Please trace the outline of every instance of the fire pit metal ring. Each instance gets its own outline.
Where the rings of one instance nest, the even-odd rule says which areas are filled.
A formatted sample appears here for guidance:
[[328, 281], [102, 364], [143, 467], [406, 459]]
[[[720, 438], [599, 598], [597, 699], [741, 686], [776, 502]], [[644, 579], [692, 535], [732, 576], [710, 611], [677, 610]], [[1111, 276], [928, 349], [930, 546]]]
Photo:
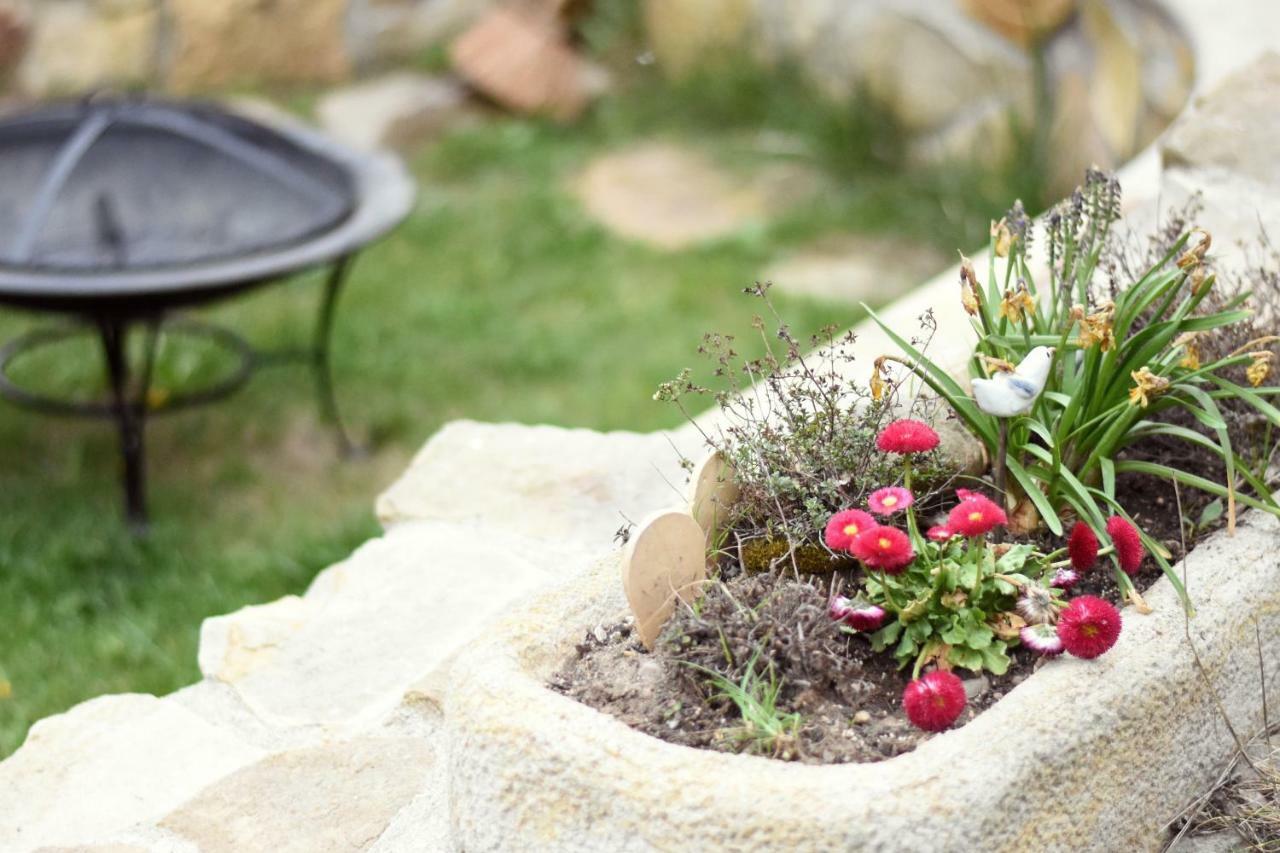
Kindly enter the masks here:
[[[231, 395], [249, 381], [260, 357], [244, 338], [227, 328], [190, 317], [170, 317], [147, 327], [144, 374], [134, 386], [133, 405], [145, 409], [148, 416], [170, 413], [216, 401]], [[35, 329], [10, 340], [0, 347], [0, 395], [25, 408], [44, 414], [75, 417], [112, 418], [116, 416], [115, 400], [89, 400], [55, 396], [34, 390], [15, 381], [9, 373], [10, 367], [23, 356], [76, 337], [98, 334], [97, 330], [82, 322], [72, 322]], [[162, 329], [166, 334], [175, 332], [182, 336], [202, 337], [233, 356], [236, 365], [227, 374], [206, 386], [159, 397], [152, 393], [151, 371], [153, 367], [158, 335]]]
[[[221, 399], [245, 383], [255, 367], [287, 360], [304, 360], [313, 368], [321, 412], [335, 427], [344, 453], [354, 449], [339, 415], [330, 369], [330, 339], [339, 295], [358, 251], [402, 222], [414, 202], [414, 183], [398, 160], [389, 154], [355, 152], [302, 125], [276, 122], [269, 127], [208, 104], [141, 99], [93, 99], [51, 105], [0, 121], [0, 302], [22, 309], [71, 316], [80, 333], [93, 330], [101, 338], [110, 394], [108, 402], [58, 399], [18, 386], [5, 371], [19, 355], [72, 334], [66, 327], [31, 331], [0, 347], [0, 394], [23, 406], [51, 414], [113, 418], [121, 435], [126, 516], [137, 529], [146, 525], [144, 432], [148, 415]], [[310, 347], [287, 353], [258, 353], [231, 330], [171, 318], [174, 311], [216, 301], [311, 270], [328, 271]], [[158, 405], [149, 398], [156, 342], [161, 327], [204, 335], [237, 355], [238, 367], [224, 380]], [[145, 332], [143, 364], [135, 371], [128, 360], [128, 337], [137, 326]]]

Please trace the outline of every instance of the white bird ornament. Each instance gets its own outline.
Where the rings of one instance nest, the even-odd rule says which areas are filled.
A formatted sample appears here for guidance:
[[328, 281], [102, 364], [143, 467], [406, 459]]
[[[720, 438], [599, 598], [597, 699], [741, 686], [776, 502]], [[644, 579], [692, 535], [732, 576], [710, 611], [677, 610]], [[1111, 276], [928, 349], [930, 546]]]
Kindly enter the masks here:
[[974, 378], [971, 383], [977, 405], [983, 412], [998, 417], [1007, 418], [1026, 413], [1030, 410], [1045, 386], [1053, 363], [1054, 347], [1040, 346], [1031, 350], [1012, 372], [998, 372], [988, 379]]

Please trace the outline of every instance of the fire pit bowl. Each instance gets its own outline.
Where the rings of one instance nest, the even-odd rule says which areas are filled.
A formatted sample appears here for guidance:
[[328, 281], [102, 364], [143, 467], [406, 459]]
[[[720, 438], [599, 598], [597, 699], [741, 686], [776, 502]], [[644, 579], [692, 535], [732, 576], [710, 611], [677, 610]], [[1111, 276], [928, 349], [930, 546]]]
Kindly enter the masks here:
[[[323, 413], [334, 422], [345, 449], [352, 447], [339, 419], [330, 376], [329, 340], [338, 294], [357, 252], [392, 229], [407, 215], [414, 197], [414, 182], [393, 155], [358, 153], [300, 125], [268, 127], [210, 104], [141, 99], [93, 99], [47, 106], [0, 120], [0, 304], [71, 317], [71, 325], [32, 331], [0, 347], [0, 394], [22, 405], [52, 414], [114, 418], [119, 429], [125, 465], [126, 514], [137, 526], [146, 523], [143, 438], [146, 416], [217, 399], [238, 388], [259, 364], [294, 356], [304, 357], [314, 368]], [[189, 318], [169, 322], [175, 310], [218, 300], [313, 269], [330, 267], [311, 347], [299, 353], [260, 353], [232, 332]], [[101, 338], [111, 392], [109, 400], [88, 401], [53, 398], [17, 385], [7, 373], [11, 363], [29, 351], [87, 331]], [[200, 335], [232, 351], [240, 366], [218, 385], [170, 396], [161, 407], [147, 393], [160, 329]], [[129, 332], [139, 327], [146, 335], [143, 364], [131, 366], [126, 356]]]

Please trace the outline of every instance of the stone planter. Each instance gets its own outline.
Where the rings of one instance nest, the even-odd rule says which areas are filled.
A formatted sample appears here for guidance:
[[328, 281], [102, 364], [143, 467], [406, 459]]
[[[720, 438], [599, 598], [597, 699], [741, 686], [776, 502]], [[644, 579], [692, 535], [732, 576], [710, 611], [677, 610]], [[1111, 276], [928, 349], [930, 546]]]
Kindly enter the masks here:
[[[1162, 579], [1146, 595], [1155, 612], [1147, 617], [1125, 610], [1126, 628], [1117, 647], [1099, 661], [1054, 660], [969, 724], [929, 740], [913, 752], [873, 765], [804, 766], [667, 744], [550, 690], [544, 684], [586, 631], [625, 612], [617, 561], [606, 560], [582, 577], [538, 597], [517, 617], [500, 624], [456, 666], [444, 713], [451, 744], [452, 830], [461, 849], [647, 850], [656, 849], [1126, 850], [1159, 848], [1168, 817], [1213, 780], [1233, 742], [1217, 711], [1214, 691], [1244, 737], [1262, 724], [1258, 658], [1280, 660], [1280, 525], [1270, 516], [1245, 515], [1235, 538], [1220, 534], [1204, 542], [1178, 570], [1185, 572], [1199, 611], [1189, 630], [1206, 670], [1202, 675], [1189, 648], [1178, 596]], [[1263, 645], [1255, 649], [1255, 624]]]
[[[669, 502], [680, 476], [671, 443], [693, 456], [702, 445], [696, 429], [646, 435], [462, 422], [443, 428], [377, 505], [386, 534], [320, 575], [306, 594], [209, 620], [202, 634], [203, 681], [168, 696], [103, 696], [36, 724], [23, 748], [0, 764], [0, 850], [178, 850], [562, 851], [665, 850], [1124, 850], [1157, 848], [1163, 824], [1212, 781], [1235, 749], [1217, 701], [1243, 738], [1255, 734], [1261, 717], [1260, 653], [1274, 685], [1280, 651], [1280, 523], [1245, 515], [1236, 538], [1214, 537], [1195, 551], [1185, 572], [1200, 614], [1189, 625], [1205, 674], [1190, 653], [1176, 594], [1164, 581], [1147, 591], [1151, 616], [1129, 615], [1120, 644], [1097, 662], [1054, 661], [964, 728], [941, 734], [914, 752], [878, 764], [811, 767], [679, 747], [653, 739], [547, 689], [544, 684], [586, 630], [626, 612], [617, 552], [600, 562], [622, 513], [633, 519]], [[1239, 14], [1204, 17], [1196, 1], [1165, 0], [1190, 27], [1208, 93], [1165, 141], [1163, 176], [1154, 150], [1126, 169], [1127, 218], [1139, 231], [1194, 191], [1203, 191], [1204, 223], [1223, 247], [1256, 236], [1258, 222], [1280, 222], [1280, 178], [1273, 151], [1280, 53], [1242, 67], [1277, 39], [1271, 4], [1242, 0]], [[955, 304], [957, 272], [951, 270], [884, 308], [885, 321], [905, 329], [927, 308]], [[963, 312], [939, 311], [934, 357], [963, 360], [972, 341]], [[891, 347], [876, 328], [859, 329], [862, 364]], [[718, 417], [709, 412], [698, 424], [712, 430]]]

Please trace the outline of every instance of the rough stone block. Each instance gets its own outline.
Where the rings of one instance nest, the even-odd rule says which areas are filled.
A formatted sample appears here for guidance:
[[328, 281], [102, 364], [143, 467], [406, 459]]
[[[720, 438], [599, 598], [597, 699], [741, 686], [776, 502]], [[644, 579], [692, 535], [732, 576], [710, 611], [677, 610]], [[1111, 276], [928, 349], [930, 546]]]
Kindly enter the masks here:
[[[578, 543], [594, 549], [610, 547], [615, 530], [624, 523], [620, 511], [636, 521], [651, 510], [681, 500], [686, 475], [679, 467], [678, 453], [663, 434], [605, 433], [549, 427], [460, 421], [447, 424], [418, 454], [404, 475], [377, 499], [377, 515], [387, 527], [416, 519], [495, 522], [511, 533], [537, 539]], [[698, 441], [684, 431], [673, 435], [673, 442], [690, 456], [701, 456]]]
[[466, 116], [468, 98], [464, 87], [456, 80], [406, 72], [399, 72], [331, 92], [322, 99], [317, 108], [317, 115], [324, 129], [337, 138], [362, 149], [385, 147], [405, 149], [420, 144]]
[[1169, 130], [1162, 147], [1165, 167], [1217, 168], [1267, 184], [1280, 184], [1280, 157], [1276, 156], [1275, 140], [1280, 137], [1280, 53], [1269, 51], [1256, 62], [1231, 75], [1216, 86], [1209, 95], [1196, 99], [1194, 107]]
[[341, 853], [370, 849], [400, 809], [412, 801], [430, 776], [437, 761], [434, 745], [422, 739], [386, 738], [361, 738], [341, 743], [273, 755], [224, 778], [201, 792], [160, 821], [160, 828], [196, 845], [202, 853], [238, 853], [252, 849], [281, 853]]
[[262, 752], [170, 700], [131, 694], [101, 697], [84, 703], [63, 714], [36, 723], [22, 748], [0, 766], [0, 850], [26, 850], [45, 845], [67, 845], [100, 839], [134, 824], [158, 818], [209, 783], [261, 757]]
[[153, 5], [97, 9], [86, 4], [60, 2], [34, 4], [30, 21], [30, 40], [17, 71], [17, 86], [28, 94], [40, 96], [75, 93], [103, 86], [129, 86], [149, 82], [154, 75], [159, 49], [160, 15]]
[[434, 522], [404, 526], [361, 547], [347, 560], [322, 572], [303, 598], [290, 598], [206, 620], [201, 631], [200, 665], [206, 677], [231, 685], [255, 715], [277, 726], [323, 725], [366, 726], [395, 706], [410, 685], [444, 666], [485, 624], [551, 577], [522, 554], [525, 542], [490, 530]]
[[345, 39], [347, 0], [273, 0], [267, 4], [256, 0], [167, 0], [167, 20], [171, 40], [167, 44], [169, 85], [177, 91], [191, 91], [268, 80], [281, 83], [330, 82], [342, 79], [351, 70]]

